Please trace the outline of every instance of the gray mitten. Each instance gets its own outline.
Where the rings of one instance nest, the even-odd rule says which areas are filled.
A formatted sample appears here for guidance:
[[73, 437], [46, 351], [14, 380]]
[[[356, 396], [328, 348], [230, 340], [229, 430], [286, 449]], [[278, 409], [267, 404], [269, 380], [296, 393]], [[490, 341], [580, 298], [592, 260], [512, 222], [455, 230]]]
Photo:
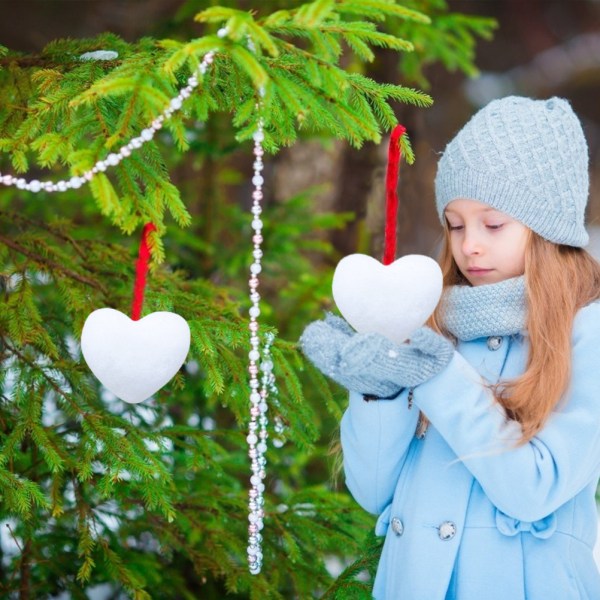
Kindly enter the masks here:
[[400, 386], [388, 380], [366, 374], [356, 375], [348, 370], [340, 368], [341, 354], [344, 349], [357, 334], [346, 321], [329, 313], [324, 321], [316, 321], [308, 325], [304, 331], [299, 341], [303, 352], [309, 359], [321, 372], [349, 390], [370, 396], [385, 398], [396, 396], [400, 390]]
[[431, 378], [445, 368], [453, 356], [454, 348], [450, 341], [425, 326], [415, 332], [407, 343], [395, 344], [382, 335], [374, 333], [357, 334], [345, 344], [340, 354], [340, 368], [345, 374], [356, 378], [367, 377], [394, 382], [400, 388], [416, 386]]

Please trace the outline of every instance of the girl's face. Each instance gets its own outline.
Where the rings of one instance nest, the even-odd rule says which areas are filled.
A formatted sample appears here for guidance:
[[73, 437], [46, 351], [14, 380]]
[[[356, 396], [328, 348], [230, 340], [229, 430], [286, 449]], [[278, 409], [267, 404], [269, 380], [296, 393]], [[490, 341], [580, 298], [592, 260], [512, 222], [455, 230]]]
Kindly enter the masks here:
[[471, 285], [475, 286], [500, 282], [524, 274], [525, 252], [530, 230], [525, 226], [511, 217], [481, 202], [465, 199], [456, 199], [449, 203], [445, 210], [450, 236], [452, 254], [458, 268]]

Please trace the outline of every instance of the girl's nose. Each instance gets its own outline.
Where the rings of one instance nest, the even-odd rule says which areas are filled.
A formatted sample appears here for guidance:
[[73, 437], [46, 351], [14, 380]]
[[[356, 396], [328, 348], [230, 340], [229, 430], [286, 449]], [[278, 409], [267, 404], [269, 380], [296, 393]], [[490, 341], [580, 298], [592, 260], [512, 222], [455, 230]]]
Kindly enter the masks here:
[[471, 230], [465, 230], [462, 246], [462, 250], [465, 255], [476, 255], [480, 254], [482, 249], [480, 237], [476, 233]]

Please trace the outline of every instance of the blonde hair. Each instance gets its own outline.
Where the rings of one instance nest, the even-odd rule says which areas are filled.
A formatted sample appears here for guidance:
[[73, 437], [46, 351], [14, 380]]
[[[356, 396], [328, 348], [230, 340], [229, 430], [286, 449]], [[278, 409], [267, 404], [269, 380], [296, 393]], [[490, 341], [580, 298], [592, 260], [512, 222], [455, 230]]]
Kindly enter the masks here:
[[[519, 444], [525, 444], [540, 431], [568, 388], [571, 372], [571, 337], [574, 317], [579, 309], [600, 297], [600, 265], [585, 249], [555, 244], [531, 231], [525, 253], [525, 283], [527, 306], [526, 328], [530, 343], [525, 372], [517, 378], [490, 386], [496, 399], [505, 409], [508, 417], [521, 423], [522, 435]], [[446, 227], [440, 261], [443, 274], [444, 287], [469, 284], [457, 267], [451, 253], [449, 232]], [[445, 330], [439, 305], [427, 324], [450, 338], [449, 332]]]

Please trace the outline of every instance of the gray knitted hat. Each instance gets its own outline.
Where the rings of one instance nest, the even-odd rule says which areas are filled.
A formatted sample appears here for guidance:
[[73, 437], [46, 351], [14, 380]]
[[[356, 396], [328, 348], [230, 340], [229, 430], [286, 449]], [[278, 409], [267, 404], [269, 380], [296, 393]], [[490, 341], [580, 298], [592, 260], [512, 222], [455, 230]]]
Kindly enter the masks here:
[[472, 117], [447, 146], [439, 162], [435, 184], [437, 207], [440, 219], [444, 222], [444, 209], [453, 199], [464, 198], [478, 200], [508, 214], [551, 242], [573, 246], [585, 247], [589, 238], [584, 226], [584, 217], [589, 185], [587, 144], [579, 121], [566, 100], [556, 97], [546, 100], [535, 100], [521, 97], [511, 96], [491, 102]]

